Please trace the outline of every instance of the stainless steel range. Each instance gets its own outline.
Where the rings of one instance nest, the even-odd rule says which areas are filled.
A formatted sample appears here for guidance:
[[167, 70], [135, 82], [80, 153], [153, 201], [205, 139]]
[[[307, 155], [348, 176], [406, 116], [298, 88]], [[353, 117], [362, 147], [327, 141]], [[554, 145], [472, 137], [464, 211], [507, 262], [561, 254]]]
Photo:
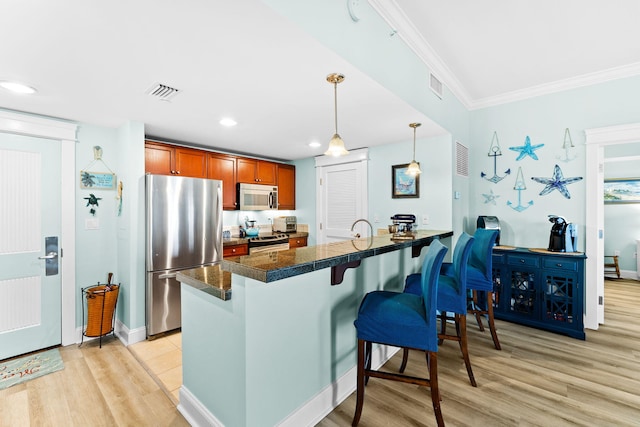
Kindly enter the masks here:
[[275, 234], [271, 235], [267, 235], [250, 238], [248, 240], [249, 255], [262, 252], [268, 252], [285, 250], [289, 250], [289, 236], [286, 234]]

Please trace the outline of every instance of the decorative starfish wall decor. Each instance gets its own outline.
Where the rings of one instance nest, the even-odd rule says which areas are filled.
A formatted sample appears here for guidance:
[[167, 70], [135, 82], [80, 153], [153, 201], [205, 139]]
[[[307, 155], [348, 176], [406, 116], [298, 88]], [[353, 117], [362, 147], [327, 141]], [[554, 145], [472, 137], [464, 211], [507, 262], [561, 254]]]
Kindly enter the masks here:
[[487, 204], [487, 203], [491, 203], [494, 205], [496, 205], [496, 199], [500, 197], [499, 195], [494, 195], [493, 190], [490, 190], [490, 193], [488, 194], [483, 193], [482, 195], [485, 199], [484, 203]]
[[526, 185], [524, 180], [522, 170], [519, 166], [516, 181], [514, 186], [514, 190], [518, 191], [518, 205], [514, 207], [512, 201], [507, 201], [507, 205], [516, 211], [521, 212], [534, 204], [533, 200], [529, 201], [527, 206], [523, 206], [521, 203], [521, 194], [523, 190], [526, 190]]
[[529, 136], [526, 136], [525, 143], [523, 146], [515, 147], [509, 147], [510, 150], [515, 151], [519, 151], [520, 153], [516, 159], [516, 161], [523, 159], [526, 155], [530, 156], [533, 160], [538, 160], [538, 158], [534, 151], [544, 146], [544, 144], [531, 145], [531, 141]]
[[546, 185], [544, 189], [538, 195], [545, 195], [550, 193], [551, 191], [556, 190], [560, 192], [565, 198], [570, 199], [570, 194], [566, 186], [569, 184], [579, 181], [583, 179], [583, 177], [578, 177], [564, 178], [563, 174], [559, 166], [556, 164], [554, 168], [554, 172], [553, 177], [549, 178], [534, 177], [530, 178], [535, 181]]
[[486, 178], [487, 174], [481, 171], [481, 177], [486, 179], [491, 182], [496, 183], [500, 181], [510, 174], [510, 169], [505, 170], [505, 176], [501, 177], [497, 176], [497, 157], [502, 155], [497, 135], [497, 132], [494, 131], [489, 151], [488, 156], [493, 157], [494, 161], [494, 175], [490, 178]]

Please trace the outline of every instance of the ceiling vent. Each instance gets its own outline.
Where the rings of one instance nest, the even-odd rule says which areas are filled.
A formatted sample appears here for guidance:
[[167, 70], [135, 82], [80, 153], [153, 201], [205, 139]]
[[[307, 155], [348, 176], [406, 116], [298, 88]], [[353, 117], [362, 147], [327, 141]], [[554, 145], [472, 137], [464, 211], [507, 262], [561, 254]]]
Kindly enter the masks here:
[[460, 143], [458, 140], [455, 144], [456, 164], [456, 174], [460, 176], [469, 177], [469, 167], [468, 148]]
[[174, 96], [178, 94], [179, 90], [163, 84], [158, 83], [148, 90], [147, 94], [162, 101], [167, 101], [171, 100]]
[[441, 81], [432, 74], [430, 72], [430, 88], [441, 100], [443, 97], [443, 85]]

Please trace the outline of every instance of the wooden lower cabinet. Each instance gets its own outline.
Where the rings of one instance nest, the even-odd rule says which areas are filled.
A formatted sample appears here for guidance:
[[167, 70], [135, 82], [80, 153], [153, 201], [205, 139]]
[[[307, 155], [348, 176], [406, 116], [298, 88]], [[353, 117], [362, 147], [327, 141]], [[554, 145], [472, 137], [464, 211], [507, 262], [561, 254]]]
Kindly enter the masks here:
[[223, 257], [231, 257], [236, 256], [247, 255], [249, 252], [248, 248], [248, 244], [239, 244], [237, 245], [232, 245], [224, 246], [223, 249]]
[[307, 237], [295, 237], [289, 239], [289, 246], [291, 249], [294, 248], [303, 247], [307, 246]]
[[208, 178], [221, 180], [223, 183], [223, 209], [228, 210], [235, 210], [237, 207], [236, 180], [236, 158], [233, 156], [221, 154], [209, 153], [207, 170], [208, 172]]

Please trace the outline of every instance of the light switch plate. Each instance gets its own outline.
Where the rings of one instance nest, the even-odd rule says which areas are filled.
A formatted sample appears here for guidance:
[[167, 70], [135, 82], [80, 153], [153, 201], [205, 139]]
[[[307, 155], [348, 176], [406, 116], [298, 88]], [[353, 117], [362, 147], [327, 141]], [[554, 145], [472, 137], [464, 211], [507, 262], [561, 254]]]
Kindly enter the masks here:
[[422, 217], [422, 225], [428, 225], [429, 223], [429, 215], [427, 214], [423, 214]]
[[85, 220], [85, 229], [88, 230], [95, 230], [99, 229], [99, 219], [97, 218], [89, 218]]

